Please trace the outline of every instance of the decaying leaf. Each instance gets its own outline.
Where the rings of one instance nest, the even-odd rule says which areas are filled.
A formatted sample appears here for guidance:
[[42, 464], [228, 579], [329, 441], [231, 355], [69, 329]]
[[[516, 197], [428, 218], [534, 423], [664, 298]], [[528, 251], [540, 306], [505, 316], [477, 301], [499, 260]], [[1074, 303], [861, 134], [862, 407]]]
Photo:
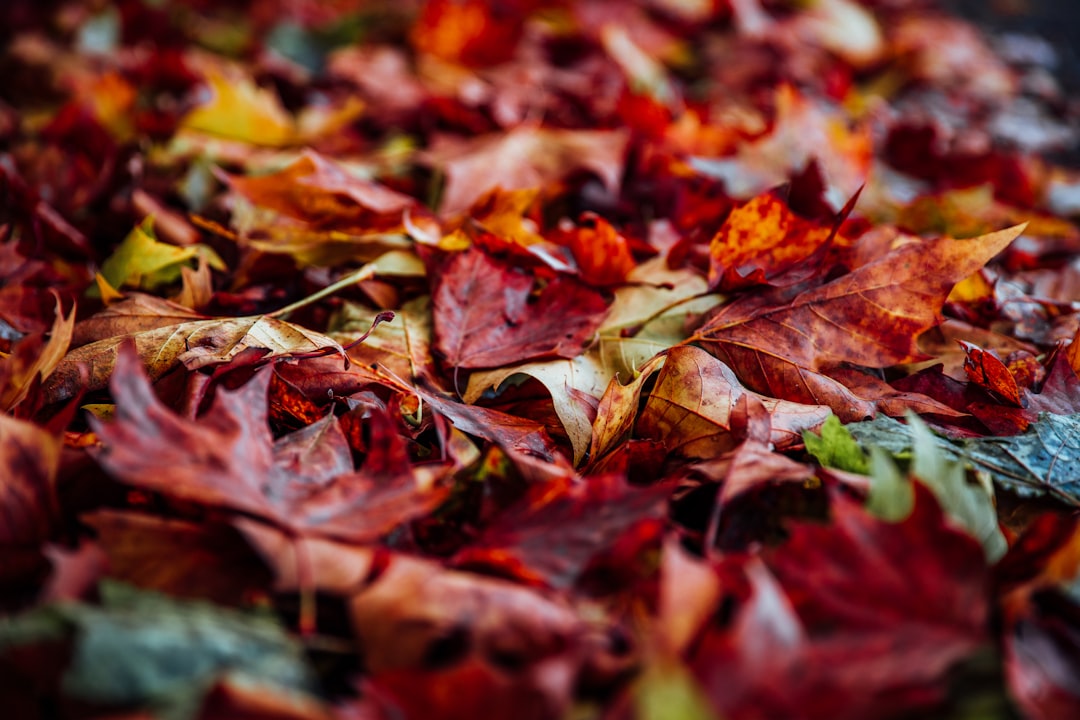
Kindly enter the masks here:
[[[1024, 495], [1049, 495], [1073, 506], [1080, 504], [1080, 476], [1073, 461], [1080, 451], [1076, 438], [1080, 420], [1077, 415], [1059, 415], [1044, 413], [1023, 434], [1012, 437], [972, 438], [956, 442], [938, 437], [935, 443], [947, 458], [962, 459], [977, 469], [987, 471], [998, 485]], [[852, 424], [847, 427], [854, 437], [865, 445], [876, 445], [894, 454], [909, 452], [912, 445], [912, 433], [904, 424], [890, 418], [880, 417], [870, 422]]]
[[923, 358], [915, 342], [919, 334], [940, 322], [940, 307], [953, 284], [978, 269], [1020, 234], [1021, 226], [971, 240], [943, 238], [916, 245], [905, 245], [882, 258], [821, 286], [807, 290], [774, 305], [764, 304], [753, 295], [723, 307], [704, 324], [696, 336], [703, 346], [730, 366], [748, 387], [775, 396], [803, 402], [825, 401], [841, 416], [850, 414], [844, 398], [823, 385], [814, 372], [842, 362], [876, 368]]
[[[104, 388], [113, 374], [121, 348], [127, 344], [133, 345], [151, 379], [156, 380], [181, 364], [191, 370], [226, 363], [249, 348], [259, 352], [264, 360], [295, 355], [331, 353], [344, 357], [344, 351], [340, 345], [321, 334], [271, 316], [264, 316], [194, 320], [108, 337], [82, 346], [68, 353], [58, 364], [43, 390], [47, 402], [57, 402], [70, 398], [80, 389], [92, 391]], [[117, 330], [115, 313], [109, 313], [100, 325], [107, 333]], [[138, 327], [143, 321], [139, 312], [130, 322]], [[127, 320], [120, 320], [120, 327], [130, 327]]]

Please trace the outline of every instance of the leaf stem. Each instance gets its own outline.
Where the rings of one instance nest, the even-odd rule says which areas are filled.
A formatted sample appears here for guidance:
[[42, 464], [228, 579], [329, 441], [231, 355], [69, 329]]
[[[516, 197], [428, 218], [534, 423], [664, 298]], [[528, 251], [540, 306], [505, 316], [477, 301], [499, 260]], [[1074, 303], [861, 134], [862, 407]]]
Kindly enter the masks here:
[[341, 290], [373, 277], [376, 269], [374, 263], [369, 263], [322, 289], [302, 299], [266, 315], [270, 318], [284, 319], [293, 312], [316, 302]]

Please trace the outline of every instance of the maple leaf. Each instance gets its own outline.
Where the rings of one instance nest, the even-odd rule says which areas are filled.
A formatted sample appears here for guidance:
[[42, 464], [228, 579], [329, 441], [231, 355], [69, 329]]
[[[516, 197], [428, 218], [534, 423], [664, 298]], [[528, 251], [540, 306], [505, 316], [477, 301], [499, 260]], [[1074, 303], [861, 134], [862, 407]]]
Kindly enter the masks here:
[[748, 387], [778, 397], [806, 402], [827, 401], [841, 417], [850, 416], [850, 405], [822, 382], [816, 371], [845, 362], [868, 367], [882, 367], [923, 358], [916, 344], [917, 335], [940, 322], [940, 308], [953, 284], [978, 269], [1016, 237], [1023, 227], [1015, 227], [970, 240], [940, 239], [900, 247], [885, 256], [821, 286], [802, 291], [785, 302], [771, 303], [759, 296], [749, 296], [725, 306], [705, 322], [695, 337], [707, 350], [731, 366]]
[[[497, 570], [526, 581], [539, 582], [558, 588], [569, 588], [579, 579], [589, 562], [605, 551], [609, 551], [621, 537], [636, 532], [646, 536], [659, 529], [670, 488], [661, 486], [645, 489], [630, 488], [624, 479], [615, 474], [589, 477], [556, 489], [549, 487], [538, 488], [514, 507], [509, 508], [473, 542], [454, 557], [457, 567]], [[558, 538], [552, 538], [551, 527], [560, 528]]]
[[446, 185], [439, 209], [441, 215], [450, 215], [466, 210], [479, 198], [493, 189], [514, 190], [536, 188], [550, 189], [551, 184], [564, 179], [577, 170], [587, 170], [597, 175], [609, 191], [615, 192], [621, 177], [628, 134], [621, 130], [566, 130], [538, 128], [522, 124], [503, 134], [464, 140], [438, 136], [424, 156], [428, 163], [441, 169], [446, 174]]
[[[98, 455], [99, 462], [119, 480], [172, 497], [253, 515], [289, 532], [322, 534], [354, 542], [371, 541], [408, 517], [433, 507], [442, 497], [417, 486], [403, 447], [387, 417], [375, 415], [369, 422], [372, 429], [374, 448], [369, 454], [369, 472], [353, 473], [350, 448], [333, 416], [274, 442], [266, 419], [269, 372], [263, 369], [237, 391], [219, 390], [208, 413], [194, 421], [176, 415], [159, 402], [130, 346], [124, 346], [110, 387], [117, 407], [113, 422], [90, 421], [105, 445]], [[158, 450], [155, 445], [162, 436], [172, 440]]]
[[[643, 436], [662, 440], [670, 451], [684, 456], [701, 458], [708, 457], [733, 449], [740, 440], [733, 435], [732, 417], [737, 401], [748, 392], [738, 381], [730, 368], [698, 348], [684, 346], [669, 350], [655, 386], [650, 392], [637, 424], [637, 432]], [[771, 421], [770, 441], [780, 448], [801, 444], [803, 431], [818, 427], [831, 414], [828, 408], [761, 397], [761, 401], [768, 413]]]
[[0, 365], [0, 411], [10, 411], [25, 400], [35, 383], [49, 378], [61, 364], [65, 353], [71, 343], [75, 324], [75, 308], [65, 318], [58, 297], [55, 318], [47, 342], [41, 334], [34, 334], [24, 338], [16, 345], [15, 352]]
[[802, 279], [807, 272], [813, 273], [819, 270], [809, 258], [826, 246], [835, 234], [835, 226], [805, 219], [795, 214], [779, 196], [778, 192], [774, 191], [759, 196], [733, 208], [730, 215], [710, 242], [709, 287], [725, 292], [768, 282], [800, 264], [804, 264], [804, 271], [784, 280], [785, 285], [794, 284]]
[[916, 707], [944, 694], [938, 685], [946, 668], [971, 655], [987, 639], [989, 610], [982, 550], [976, 541], [948, 527], [928, 490], [918, 488], [913, 514], [895, 525], [877, 519], [839, 492], [832, 495], [832, 523], [825, 525], [802, 523], [792, 526], [790, 540], [766, 555], [767, 567], [752, 562], [747, 571], [753, 592], [729, 630], [710, 629], [693, 652], [692, 667], [724, 717], [759, 717], [763, 711], [771, 715], [853, 718]]
[[457, 368], [489, 368], [545, 356], [574, 358], [591, 341], [607, 310], [609, 300], [605, 295], [563, 275], [550, 281], [533, 298], [535, 279], [525, 272], [498, 262], [475, 246], [464, 251], [452, 254], [430, 271], [435, 278], [432, 294], [434, 347], [450, 366]]
[[613, 286], [623, 284], [636, 267], [628, 240], [617, 232], [613, 226], [602, 218], [592, 213], [581, 218], [577, 226], [563, 230], [554, 237], [554, 241], [567, 246], [571, 252], [584, 280], [597, 286]]
[[541, 382], [551, 395], [555, 410], [572, 444], [575, 464], [583, 459], [592, 441], [592, 430], [600, 400], [612, 380], [618, 376], [634, 376], [656, 355], [686, 339], [691, 318], [715, 306], [720, 296], [704, 294], [707, 288], [700, 274], [688, 269], [672, 270], [666, 267], [666, 259], [658, 256], [637, 266], [627, 277], [629, 284], [617, 288], [607, 315], [597, 331], [598, 341], [581, 354], [569, 359], [539, 361], [471, 373], [462, 400], [472, 404], [489, 389], [498, 390], [513, 381], [515, 375], [532, 377]]
[[361, 227], [369, 230], [399, 226], [402, 212], [417, 205], [416, 200], [370, 180], [362, 178], [312, 150], [306, 150], [298, 159], [276, 173], [251, 177], [225, 175], [225, 180], [234, 191], [255, 205], [272, 210], [288, 217], [316, 224], [320, 227]]

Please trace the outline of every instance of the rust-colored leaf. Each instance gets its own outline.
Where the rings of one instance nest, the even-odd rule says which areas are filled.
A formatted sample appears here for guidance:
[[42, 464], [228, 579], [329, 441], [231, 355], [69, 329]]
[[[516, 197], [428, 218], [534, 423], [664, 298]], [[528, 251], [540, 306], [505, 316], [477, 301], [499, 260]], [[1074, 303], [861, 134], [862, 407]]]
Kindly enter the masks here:
[[754, 295], [725, 306], [704, 324], [696, 336], [703, 346], [734, 369], [746, 386], [769, 395], [813, 403], [820, 393], [814, 378], [804, 373], [846, 363], [878, 368], [924, 358], [915, 343], [919, 334], [940, 322], [941, 306], [953, 284], [978, 269], [1010, 243], [1023, 229], [1016, 227], [969, 240], [945, 238], [900, 247], [884, 257], [824, 285], [804, 291], [780, 304], [765, 304]]
[[32, 546], [49, 538], [56, 522], [58, 510], [55, 481], [60, 462], [61, 444], [59, 440], [31, 423], [0, 413], [0, 467], [4, 468], [0, 476], [0, 545], [10, 548], [14, 546]]
[[1017, 407], [1023, 407], [1021, 392], [1016, 379], [1007, 366], [998, 358], [990, 352], [986, 351], [971, 343], [960, 342], [967, 356], [964, 365], [964, 370], [972, 382], [988, 390], [1007, 402]]
[[400, 225], [402, 211], [417, 204], [414, 199], [370, 180], [351, 174], [339, 165], [310, 149], [297, 160], [278, 172], [267, 175], [247, 176], [226, 175], [226, 180], [232, 189], [255, 205], [275, 211], [285, 216], [313, 223], [322, 228], [336, 227], [340, 228], [357, 227], [373, 230]]
[[[671, 451], [686, 457], [703, 458], [732, 450], [742, 440], [733, 434], [732, 418], [736, 403], [747, 391], [739, 382], [730, 368], [698, 348], [685, 346], [670, 350], [656, 384], [650, 393], [637, 424], [637, 431], [641, 436], [662, 440]], [[830, 413], [829, 408], [818, 405], [808, 405], [762, 397], [762, 401], [771, 418], [771, 442], [782, 448], [800, 444], [802, 431], [818, 427]]]
[[558, 276], [539, 289], [533, 277], [521, 270], [496, 261], [478, 248], [472, 247], [449, 257], [433, 271], [436, 275], [432, 294], [435, 349], [451, 367], [470, 369], [496, 367], [542, 357], [575, 357], [589, 343], [604, 318], [608, 305], [606, 296], [566, 276]]

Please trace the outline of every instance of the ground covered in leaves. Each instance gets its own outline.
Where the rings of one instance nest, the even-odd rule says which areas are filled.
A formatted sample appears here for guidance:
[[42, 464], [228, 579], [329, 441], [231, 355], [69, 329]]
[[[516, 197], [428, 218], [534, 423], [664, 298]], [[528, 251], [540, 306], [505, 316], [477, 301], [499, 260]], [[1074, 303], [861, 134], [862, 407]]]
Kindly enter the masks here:
[[299, 0], [13, 2], [0, 7], [0, 704], [6, 718], [320, 719], [439, 718], [1080, 718], [1080, 229], [1080, 174], [1054, 162], [1076, 148], [1077, 107], [1055, 78], [1055, 49], [1036, 37], [1002, 32], [991, 38], [923, 0], [643, 0], [639, 3], [452, 0], [373, 2]]

